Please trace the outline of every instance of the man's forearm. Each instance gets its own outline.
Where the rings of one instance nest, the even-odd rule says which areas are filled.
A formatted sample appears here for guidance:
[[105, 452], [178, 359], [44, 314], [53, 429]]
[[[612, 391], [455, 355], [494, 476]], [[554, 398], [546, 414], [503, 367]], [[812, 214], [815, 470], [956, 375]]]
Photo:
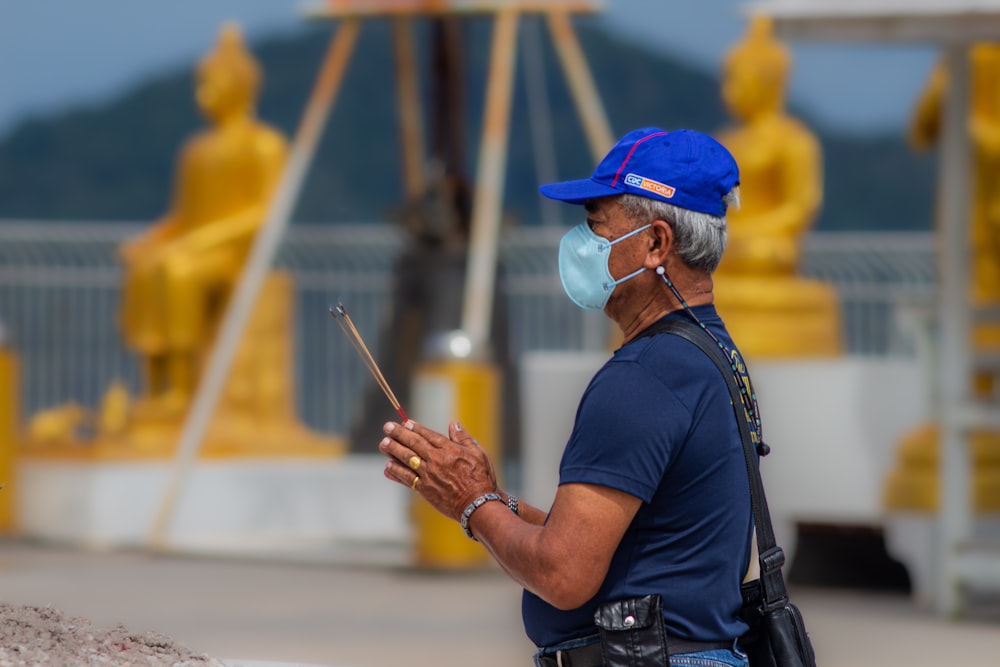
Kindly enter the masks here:
[[521, 517], [514, 516], [501, 502], [489, 502], [474, 511], [469, 520], [469, 528], [509, 576], [525, 588], [559, 609], [573, 609], [583, 604], [595, 594], [606, 575], [613, 553], [642, 501], [629, 494], [604, 487], [580, 484], [561, 486], [548, 517], [538, 509], [528, 506]]
[[[504, 510], [500, 503], [486, 503], [476, 511], [470, 519], [470, 528], [505, 573], [521, 586], [555, 605], [553, 594], [557, 586], [555, 579], [559, 569], [548, 565], [554, 561], [545, 557], [541, 547], [542, 533], [545, 515], [535, 507], [525, 507], [526, 511], [516, 517], [508, 511]], [[540, 518], [538, 523], [528, 520]]]
[[[537, 508], [519, 499], [518, 502], [518, 515], [521, 519], [530, 524], [539, 526], [544, 524], [547, 517], [547, 512]], [[500, 492], [505, 501], [508, 501], [509, 495], [506, 491]]]

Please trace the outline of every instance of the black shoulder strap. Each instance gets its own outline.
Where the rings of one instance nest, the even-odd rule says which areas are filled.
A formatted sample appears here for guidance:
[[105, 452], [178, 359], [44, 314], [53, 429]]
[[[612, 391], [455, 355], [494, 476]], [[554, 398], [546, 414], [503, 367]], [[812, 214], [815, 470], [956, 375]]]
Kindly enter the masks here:
[[725, 353], [699, 326], [687, 320], [669, 318], [659, 321], [641, 333], [641, 337], [662, 333], [668, 333], [685, 339], [697, 346], [714, 362], [726, 382], [741, 436], [749, 482], [759, 555], [760, 577], [764, 608], [783, 606], [788, 599], [781, 569], [785, 561], [782, 549], [777, 546], [759, 470], [758, 459], [751, 435], [743, 404], [744, 399]]

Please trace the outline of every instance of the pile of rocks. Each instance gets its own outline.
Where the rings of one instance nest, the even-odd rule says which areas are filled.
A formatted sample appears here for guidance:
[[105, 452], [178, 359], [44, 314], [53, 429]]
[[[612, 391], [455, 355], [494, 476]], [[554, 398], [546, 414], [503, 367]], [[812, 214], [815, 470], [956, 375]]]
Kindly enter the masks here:
[[69, 617], [50, 607], [20, 606], [0, 603], [0, 667], [15, 667], [41, 665], [111, 665], [117, 667], [226, 667], [225, 663], [190, 650], [166, 636], [152, 632], [137, 633], [120, 626], [104, 629], [96, 628], [86, 619]]

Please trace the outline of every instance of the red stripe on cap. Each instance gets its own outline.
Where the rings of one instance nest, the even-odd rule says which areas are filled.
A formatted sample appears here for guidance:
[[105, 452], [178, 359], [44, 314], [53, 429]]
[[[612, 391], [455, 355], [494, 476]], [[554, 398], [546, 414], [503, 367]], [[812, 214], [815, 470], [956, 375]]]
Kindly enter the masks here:
[[664, 135], [669, 134], [669, 132], [665, 131], [651, 134], [635, 142], [635, 143], [618, 170], [610, 186], [614, 188], [620, 175], [634, 152], [641, 143], [647, 140]]

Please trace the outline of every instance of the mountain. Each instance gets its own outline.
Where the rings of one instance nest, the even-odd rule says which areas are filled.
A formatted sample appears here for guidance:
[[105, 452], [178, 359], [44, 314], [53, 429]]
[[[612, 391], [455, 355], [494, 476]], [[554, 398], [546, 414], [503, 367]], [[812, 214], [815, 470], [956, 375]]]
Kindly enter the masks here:
[[[152, 79], [109, 103], [24, 122], [0, 139], [0, 218], [153, 221], [169, 206], [175, 157], [184, 139], [202, 125], [194, 105], [191, 67]], [[382, 221], [401, 204], [402, 196], [390, 29], [385, 22], [366, 22], [294, 214], [294, 220], [314, 222]], [[900, 135], [852, 136], [828, 132], [802, 117], [817, 133], [824, 148], [826, 200], [817, 228], [823, 230], [888, 229], [930, 229], [934, 189], [934, 157], [912, 155]], [[688, 64], [649, 51], [603, 29], [599, 18], [577, 19], [581, 41], [616, 136], [639, 126], [687, 127], [711, 133], [727, 122], [716, 78]], [[313, 26], [289, 36], [264, 40], [252, 45], [266, 75], [258, 115], [291, 136], [296, 126], [330, 38], [330, 26]], [[533, 225], [540, 217], [522, 49], [519, 53], [504, 204], [508, 220]], [[552, 120], [558, 178], [578, 178], [590, 172], [593, 163], [551, 44], [545, 38], [542, 51]], [[483, 18], [467, 19], [464, 31], [468, 161], [471, 170], [475, 163], [490, 38], [490, 22]], [[419, 44], [428, 44], [426, 30], [417, 35]]]

